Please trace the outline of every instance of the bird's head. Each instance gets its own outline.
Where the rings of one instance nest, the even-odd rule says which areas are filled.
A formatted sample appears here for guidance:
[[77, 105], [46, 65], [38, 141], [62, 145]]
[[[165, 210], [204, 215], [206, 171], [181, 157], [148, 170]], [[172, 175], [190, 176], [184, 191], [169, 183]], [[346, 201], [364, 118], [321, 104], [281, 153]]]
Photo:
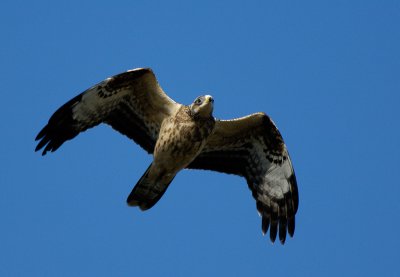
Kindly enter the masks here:
[[192, 115], [200, 117], [205, 118], [212, 116], [214, 100], [212, 96], [208, 95], [203, 95], [205, 96], [200, 96], [195, 99], [193, 103], [189, 106], [191, 111]]

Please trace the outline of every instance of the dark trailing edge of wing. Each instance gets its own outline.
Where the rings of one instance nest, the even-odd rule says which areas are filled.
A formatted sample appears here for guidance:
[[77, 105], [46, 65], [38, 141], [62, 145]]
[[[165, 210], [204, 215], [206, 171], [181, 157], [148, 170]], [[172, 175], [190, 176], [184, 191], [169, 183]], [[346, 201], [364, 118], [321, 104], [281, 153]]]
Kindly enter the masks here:
[[59, 108], [51, 117], [47, 125], [40, 131], [35, 140], [37, 141], [40, 140], [34, 151], [38, 151], [44, 147], [42, 155], [45, 155], [48, 151], [53, 152], [59, 148], [64, 142], [73, 138], [78, 135], [81, 130], [76, 129], [75, 126], [77, 123], [72, 116], [72, 107], [80, 101], [82, 97], [82, 94], [79, 94]]
[[245, 150], [240, 150], [236, 151], [214, 151], [202, 153], [193, 161], [189, 164], [187, 168], [192, 169], [196, 169], [211, 170], [229, 174], [233, 174], [241, 176], [244, 176], [244, 170], [247, 162], [244, 157], [249, 153]]

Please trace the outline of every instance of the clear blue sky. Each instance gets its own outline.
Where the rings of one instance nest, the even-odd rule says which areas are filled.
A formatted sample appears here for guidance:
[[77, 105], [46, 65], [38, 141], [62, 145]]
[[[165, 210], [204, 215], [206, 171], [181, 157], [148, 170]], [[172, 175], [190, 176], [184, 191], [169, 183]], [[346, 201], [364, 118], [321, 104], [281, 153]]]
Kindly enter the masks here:
[[[196, 1], [70, 1], [14, 1], [3, 1], [0, 13], [1, 134], [0, 187], [0, 276], [381, 276], [399, 276], [400, 218], [399, 146], [400, 136], [400, 1]], [[263, 110], [272, 117], [281, 131], [289, 148], [297, 175], [300, 197], [295, 236], [284, 245], [272, 244], [261, 233], [260, 219], [245, 181], [238, 177], [211, 172], [183, 171], [176, 178], [163, 198], [153, 209], [144, 213], [126, 205], [125, 199], [152, 159], [140, 147], [106, 126], [96, 128], [63, 145], [56, 153], [43, 157], [34, 152], [34, 137], [60, 105], [85, 89], [109, 76], [135, 67], [152, 67], [165, 91], [176, 101], [187, 104], [200, 94], [208, 93], [215, 97], [215, 117], [227, 119]]]

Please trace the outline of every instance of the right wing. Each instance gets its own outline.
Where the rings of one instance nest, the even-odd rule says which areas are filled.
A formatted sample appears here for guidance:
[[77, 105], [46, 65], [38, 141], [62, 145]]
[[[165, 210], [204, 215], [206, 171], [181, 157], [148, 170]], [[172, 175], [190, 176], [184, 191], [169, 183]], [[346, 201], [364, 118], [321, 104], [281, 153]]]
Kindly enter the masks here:
[[205, 148], [187, 168], [211, 170], [245, 177], [252, 194], [256, 201], [256, 207], [262, 218], [262, 231], [264, 235], [270, 228], [270, 240], [274, 242], [279, 231], [279, 238], [282, 244], [286, 241], [286, 233], [293, 237], [295, 226], [295, 215], [297, 211], [299, 198], [295, 173], [286, 146], [280, 133], [270, 118], [265, 113], [258, 113], [232, 120], [216, 120], [215, 130], [209, 137]]

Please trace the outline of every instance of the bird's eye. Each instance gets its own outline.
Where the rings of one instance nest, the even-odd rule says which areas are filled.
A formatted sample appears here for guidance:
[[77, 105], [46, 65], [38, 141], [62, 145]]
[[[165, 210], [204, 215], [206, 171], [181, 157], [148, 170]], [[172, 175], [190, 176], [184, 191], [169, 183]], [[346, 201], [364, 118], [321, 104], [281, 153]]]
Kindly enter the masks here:
[[197, 98], [194, 103], [197, 105], [200, 105], [202, 102], [201, 98]]

